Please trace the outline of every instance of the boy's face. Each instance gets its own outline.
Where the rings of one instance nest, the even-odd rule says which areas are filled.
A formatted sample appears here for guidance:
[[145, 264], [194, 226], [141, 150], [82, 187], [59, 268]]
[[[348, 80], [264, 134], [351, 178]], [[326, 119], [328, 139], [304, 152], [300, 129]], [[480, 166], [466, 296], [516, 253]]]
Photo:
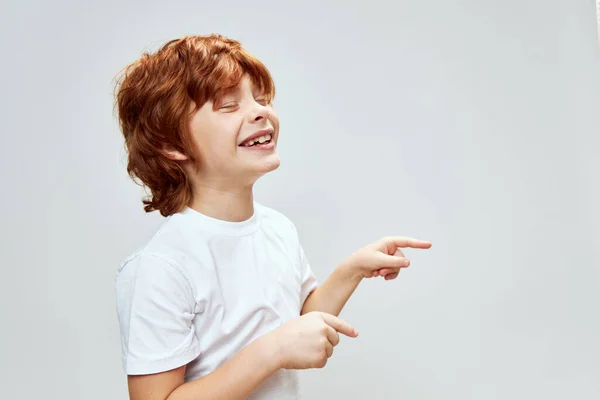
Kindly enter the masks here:
[[228, 187], [252, 184], [261, 176], [279, 167], [280, 161], [276, 148], [279, 130], [279, 119], [266, 96], [254, 87], [249, 77], [245, 76], [235, 91], [227, 94], [218, 100], [206, 102], [191, 118], [191, 133], [198, 150], [198, 178], [201, 183]]

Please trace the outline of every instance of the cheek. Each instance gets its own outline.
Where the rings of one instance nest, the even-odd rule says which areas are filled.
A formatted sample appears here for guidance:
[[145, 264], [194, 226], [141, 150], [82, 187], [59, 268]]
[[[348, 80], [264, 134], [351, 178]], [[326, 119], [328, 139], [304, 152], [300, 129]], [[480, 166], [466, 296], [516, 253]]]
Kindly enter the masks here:
[[269, 114], [269, 119], [270, 119], [274, 122], [280, 123], [279, 122], [279, 117], [276, 110], [272, 107], [270, 107]]
[[226, 161], [230, 161], [232, 157], [236, 156], [238, 149], [235, 140], [236, 139], [232, 140], [224, 135], [221, 137], [216, 137], [209, 141], [206, 141], [203, 152], [205, 156], [205, 160], [214, 162], [215, 164], [219, 164]]
[[276, 130], [278, 130], [280, 122], [277, 114], [273, 109], [272, 112], [270, 114], [269, 119]]
[[222, 123], [205, 126], [201, 134], [198, 134], [195, 139], [202, 155], [203, 155], [205, 159], [214, 159], [223, 158], [235, 153], [237, 150], [237, 125], [232, 123], [228, 123], [220, 122]]

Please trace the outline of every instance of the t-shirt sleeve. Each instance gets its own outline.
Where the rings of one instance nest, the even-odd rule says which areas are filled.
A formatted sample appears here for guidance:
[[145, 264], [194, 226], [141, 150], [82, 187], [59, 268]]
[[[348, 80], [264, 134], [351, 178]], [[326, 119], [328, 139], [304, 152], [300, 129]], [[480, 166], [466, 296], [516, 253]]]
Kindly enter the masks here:
[[192, 286], [178, 267], [157, 255], [149, 254], [140, 254], [125, 262], [116, 279], [117, 313], [120, 326], [123, 362], [126, 373], [132, 375], [159, 373], [185, 365], [196, 358], [200, 354], [199, 344], [196, 337], [193, 321], [195, 316], [195, 302]]
[[294, 223], [288, 219], [288, 222], [291, 224], [292, 234], [294, 242], [294, 247], [300, 261], [301, 285], [301, 304], [302, 306], [312, 291], [314, 291], [319, 286], [319, 282], [311, 267], [311, 265], [306, 255], [300, 240], [298, 231]]
[[301, 287], [301, 304], [303, 305], [310, 293], [318, 287], [319, 283], [304, 252], [302, 245], [298, 242], [298, 246], [301, 263], [302, 284]]

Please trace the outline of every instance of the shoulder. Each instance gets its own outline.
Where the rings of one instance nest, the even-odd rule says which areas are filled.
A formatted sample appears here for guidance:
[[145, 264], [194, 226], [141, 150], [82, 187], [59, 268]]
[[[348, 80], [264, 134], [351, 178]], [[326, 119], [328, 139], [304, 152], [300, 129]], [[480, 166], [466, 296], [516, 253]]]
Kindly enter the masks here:
[[197, 222], [189, 214], [181, 213], [177, 213], [167, 217], [151, 236], [139, 247], [123, 260], [123, 264], [139, 258], [157, 258], [162, 259], [165, 263], [170, 264], [176, 267], [186, 268], [192, 258], [198, 259], [198, 255], [204, 250], [203, 244], [208, 243], [214, 234], [210, 229], [199, 228]]
[[118, 266], [116, 277], [116, 282], [123, 282], [144, 279], [150, 279], [170, 281], [178, 281], [190, 286], [190, 279], [186, 270], [187, 268], [185, 260], [190, 258], [186, 256], [187, 241], [189, 240], [180, 228], [177, 220], [172, 218], [168, 217], [145, 243], [121, 260]]
[[131, 254], [120, 262], [115, 279], [116, 285], [133, 284], [143, 282], [153, 285], [175, 285], [181, 288], [191, 289], [192, 287], [190, 279], [184, 268], [173, 261], [171, 257], [167, 254], [140, 249]]

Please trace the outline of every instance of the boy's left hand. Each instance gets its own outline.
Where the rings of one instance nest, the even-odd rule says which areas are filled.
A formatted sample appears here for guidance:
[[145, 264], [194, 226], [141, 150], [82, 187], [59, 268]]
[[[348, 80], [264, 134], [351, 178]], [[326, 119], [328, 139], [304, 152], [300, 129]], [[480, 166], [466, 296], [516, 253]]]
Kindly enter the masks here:
[[400, 248], [410, 248], [427, 249], [431, 247], [430, 242], [404, 237], [384, 237], [378, 241], [368, 245], [360, 249], [345, 260], [343, 264], [350, 272], [357, 273], [364, 278], [369, 278], [381, 276], [388, 280], [395, 279], [398, 275], [401, 268], [405, 268], [409, 266], [410, 262], [404, 255]]

